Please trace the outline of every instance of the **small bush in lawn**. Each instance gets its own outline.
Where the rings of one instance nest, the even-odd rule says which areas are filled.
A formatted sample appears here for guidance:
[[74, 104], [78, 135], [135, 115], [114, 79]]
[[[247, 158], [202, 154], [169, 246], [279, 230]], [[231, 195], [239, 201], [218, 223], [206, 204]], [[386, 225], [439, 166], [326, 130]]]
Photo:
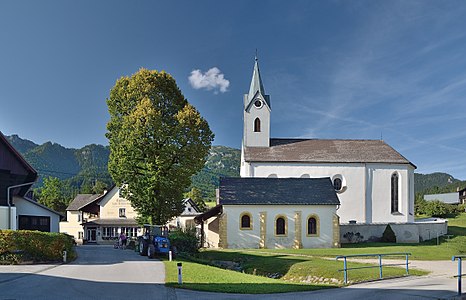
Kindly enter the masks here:
[[197, 233], [196, 228], [191, 228], [181, 229], [181, 228], [170, 232], [169, 239], [172, 247], [176, 247], [178, 252], [191, 253], [189, 254], [197, 253], [199, 248], [199, 242]]
[[457, 213], [456, 209], [453, 205], [447, 204], [438, 200], [434, 200], [432, 201], [427, 201], [425, 205], [425, 213], [433, 217], [445, 217], [450, 214], [454, 214]]
[[62, 260], [63, 251], [66, 250], [69, 260], [74, 259], [76, 255], [73, 246], [74, 238], [66, 234], [24, 230], [0, 230], [0, 255], [4, 258], [11, 258], [11, 262], [14, 263], [21, 259], [21, 257], [36, 261], [58, 261]]
[[396, 243], [396, 236], [390, 225], [388, 224], [386, 228], [383, 233], [382, 240], [382, 242], [395, 243]]

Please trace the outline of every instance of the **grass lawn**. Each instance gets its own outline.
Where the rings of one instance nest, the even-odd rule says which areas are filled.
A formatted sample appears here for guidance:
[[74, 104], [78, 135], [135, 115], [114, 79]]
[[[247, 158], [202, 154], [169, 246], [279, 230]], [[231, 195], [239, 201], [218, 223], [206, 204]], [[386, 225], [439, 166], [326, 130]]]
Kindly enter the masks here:
[[178, 286], [177, 262], [173, 262], [164, 261], [166, 272], [166, 285], [176, 287], [197, 290], [214, 292], [237, 293], [247, 293], [251, 294], [307, 291], [333, 287], [329, 285], [317, 285], [293, 283], [286, 282], [282, 280], [269, 278], [260, 276], [256, 276], [239, 272], [228, 270], [189, 261], [182, 261], [183, 265], [183, 284]]
[[[439, 245], [436, 244], [436, 239], [434, 239], [417, 244], [376, 243], [343, 244], [342, 248], [318, 249], [294, 249], [266, 250], [273, 253], [290, 254], [295, 254], [326, 257], [334, 257], [339, 255], [362, 254], [384, 253], [397, 252], [411, 252], [410, 260], [450, 260], [453, 255], [466, 254], [466, 212], [454, 217], [448, 219], [448, 233], [454, 236], [449, 239], [441, 236]], [[258, 249], [250, 251], [262, 251]]]
[[[319, 249], [258, 249], [236, 250], [204, 250], [188, 261], [183, 261], [183, 286], [178, 286], [177, 281], [177, 271], [176, 262], [165, 261], [166, 271], [166, 284], [170, 286], [198, 290], [218, 292], [241, 293], [268, 293], [304, 291], [343, 286], [343, 272], [337, 271], [343, 268], [343, 263], [334, 259], [338, 255], [383, 253], [396, 252], [412, 252], [410, 259], [419, 260], [451, 260], [452, 255], [462, 254], [466, 253], [466, 212], [456, 217], [449, 219], [449, 234], [455, 235], [450, 239], [440, 238], [440, 245], [436, 245], [436, 240], [425, 241], [419, 244], [399, 244], [377, 243], [348, 244], [341, 248]], [[351, 270], [348, 275], [349, 283], [378, 279], [378, 268], [366, 268], [358, 270]], [[404, 267], [384, 267], [383, 272], [385, 278], [405, 275]], [[241, 266], [242, 272], [227, 270], [213, 266], [223, 261], [234, 262]], [[428, 272], [410, 269], [410, 275], [424, 275]], [[368, 264], [349, 262], [348, 267], [370, 266]], [[279, 279], [268, 278], [271, 274], [276, 275]]]

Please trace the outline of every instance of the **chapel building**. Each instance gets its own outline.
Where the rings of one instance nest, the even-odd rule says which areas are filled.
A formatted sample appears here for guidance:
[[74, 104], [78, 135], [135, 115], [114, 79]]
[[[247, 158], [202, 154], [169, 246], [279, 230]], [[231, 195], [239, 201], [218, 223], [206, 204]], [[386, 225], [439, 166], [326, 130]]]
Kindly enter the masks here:
[[[380, 238], [369, 234], [376, 226], [380, 237], [387, 223], [399, 224], [401, 229], [395, 228], [402, 242], [418, 242], [421, 235], [418, 228], [414, 223], [414, 171], [416, 166], [382, 140], [306, 139], [270, 138], [271, 104], [270, 96], [266, 94], [256, 57], [249, 92], [243, 97], [243, 136], [241, 154], [240, 178], [220, 178], [217, 206], [195, 218], [196, 222], [201, 225], [202, 245], [206, 247], [237, 248], [302, 248], [339, 247], [345, 235], [341, 230], [346, 232], [353, 224], [375, 226], [366, 233], [362, 227], [355, 229], [366, 234], [365, 240]], [[408, 231], [403, 224], [412, 225]]]
[[265, 93], [256, 57], [249, 93], [244, 95], [243, 126], [244, 130], [242, 146], [240, 175], [244, 178], [316, 178], [329, 177], [340, 200], [340, 206], [337, 211], [341, 223], [386, 223], [390, 222], [405, 223], [414, 223], [414, 171], [417, 167], [382, 140], [307, 139], [279, 138], [270, 138], [271, 101], [270, 96]]

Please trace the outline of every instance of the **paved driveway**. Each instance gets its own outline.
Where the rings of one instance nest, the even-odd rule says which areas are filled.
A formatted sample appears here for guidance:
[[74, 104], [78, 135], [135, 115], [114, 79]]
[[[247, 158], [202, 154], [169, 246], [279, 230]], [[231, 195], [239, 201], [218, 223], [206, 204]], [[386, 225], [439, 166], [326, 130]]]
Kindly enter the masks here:
[[164, 266], [162, 262], [137, 255], [133, 251], [114, 249], [110, 246], [97, 246], [88, 245], [77, 247], [78, 259], [70, 264], [60, 265], [0, 266], [0, 299], [172, 299], [174, 290], [164, 287]]
[[379, 300], [390, 299], [449, 299], [456, 296], [456, 279], [451, 277], [456, 271], [456, 264], [448, 261], [430, 262], [413, 262], [411, 266], [434, 271], [430, 276], [401, 278], [354, 285], [345, 288], [295, 293], [255, 295], [209, 293], [178, 289], [164, 287], [164, 267], [162, 262], [148, 259], [128, 250], [121, 250], [106, 246], [86, 246], [77, 247], [79, 257], [75, 262], [64, 265], [44, 265], [0, 266], [0, 299], [138, 299], [177, 299], [181, 300], [202, 299], [252, 299], [256, 300], [269, 299], [343, 299], [348, 300], [375, 299]]

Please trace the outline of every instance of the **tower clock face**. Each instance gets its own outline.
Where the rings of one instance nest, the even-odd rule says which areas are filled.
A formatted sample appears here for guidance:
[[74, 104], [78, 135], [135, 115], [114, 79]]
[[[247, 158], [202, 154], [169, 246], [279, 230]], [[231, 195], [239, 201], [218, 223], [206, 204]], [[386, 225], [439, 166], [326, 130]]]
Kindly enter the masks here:
[[262, 107], [262, 101], [260, 99], [256, 99], [254, 103], [255, 107], [259, 108]]

